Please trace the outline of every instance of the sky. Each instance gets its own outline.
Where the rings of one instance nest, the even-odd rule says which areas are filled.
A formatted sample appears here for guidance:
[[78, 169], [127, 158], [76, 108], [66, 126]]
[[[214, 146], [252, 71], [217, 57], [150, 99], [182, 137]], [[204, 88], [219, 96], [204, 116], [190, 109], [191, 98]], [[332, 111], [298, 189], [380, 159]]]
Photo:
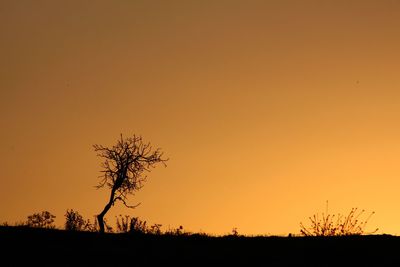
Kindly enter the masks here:
[[163, 225], [164, 230], [182, 225], [186, 231], [226, 234], [236, 227], [240, 235], [283, 235], [300, 232], [299, 222], [307, 224], [309, 215], [324, 212], [329, 200], [329, 213], [347, 213], [354, 207], [375, 213], [368, 222], [367, 231], [379, 228], [378, 233], [400, 234], [400, 75], [400, 1], [391, 0], [335, 1], [234, 1], [61, 1], [0, 0], [0, 170], [0, 222], [20, 222], [32, 213], [47, 210], [56, 215], [56, 226], [63, 227], [65, 211], [72, 208], [90, 220], [103, 209], [109, 197], [109, 191], [94, 189], [99, 181], [101, 159], [97, 157], [91, 145], [113, 146], [120, 136], [140, 135], [155, 147], [160, 147], [169, 160], [166, 168], [159, 166], [149, 173], [145, 186], [128, 200], [130, 204], [142, 203], [134, 211], [117, 203], [106, 216], [112, 224], [117, 214], [125, 214]]

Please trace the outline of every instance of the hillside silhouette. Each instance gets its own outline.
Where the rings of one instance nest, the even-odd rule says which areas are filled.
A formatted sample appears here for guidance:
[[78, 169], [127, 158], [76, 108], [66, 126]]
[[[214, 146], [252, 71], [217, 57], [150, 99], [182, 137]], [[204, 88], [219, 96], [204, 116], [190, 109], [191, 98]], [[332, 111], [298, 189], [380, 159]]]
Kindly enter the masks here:
[[388, 235], [348, 236], [336, 237], [249, 237], [229, 235], [220, 237], [216, 237], [198, 234], [184, 235], [163, 234], [159, 235], [145, 234], [102, 234], [94, 232], [85, 232], [35, 228], [2, 226], [0, 230], [0, 245], [2, 249], [2, 266], [148, 266], [177, 265], [194, 266], [226, 265], [257, 266], [361, 266], [365, 265], [382, 266], [399, 266], [400, 260], [398, 253], [400, 246], [400, 238]]

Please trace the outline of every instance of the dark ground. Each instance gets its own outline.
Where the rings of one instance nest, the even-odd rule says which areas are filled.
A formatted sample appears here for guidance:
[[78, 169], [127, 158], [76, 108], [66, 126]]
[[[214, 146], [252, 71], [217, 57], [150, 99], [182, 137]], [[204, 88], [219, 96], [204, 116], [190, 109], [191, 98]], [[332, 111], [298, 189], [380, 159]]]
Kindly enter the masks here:
[[400, 266], [400, 237], [385, 235], [337, 237], [322, 238], [312, 237], [237, 237], [233, 236], [217, 237], [210, 237], [198, 235], [186, 236], [158, 235], [104, 234], [85, 232], [69, 232], [61, 230], [52, 230], [17, 227], [0, 227], [0, 266], [150, 266], [225, 266], [229, 265], [252, 266]]

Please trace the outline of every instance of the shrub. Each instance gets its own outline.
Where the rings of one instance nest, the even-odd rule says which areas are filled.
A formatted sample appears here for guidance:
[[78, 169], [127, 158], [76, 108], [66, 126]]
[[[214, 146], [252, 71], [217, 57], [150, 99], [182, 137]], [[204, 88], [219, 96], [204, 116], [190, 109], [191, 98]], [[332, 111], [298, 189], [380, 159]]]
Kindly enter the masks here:
[[119, 215], [119, 219], [117, 216], [116, 219], [116, 231], [120, 233], [128, 233], [130, 228], [130, 216], [126, 215], [125, 216]]
[[358, 208], [352, 208], [347, 216], [341, 215], [342, 214], [334, 215], [330, 214], [329, 215], [327, 211], [326, 214], [322, 213], [322, 217], [316, 214], [309, 218], [311, 225], [307, 227], [300, 223], [300, 233], [304, 236], [342, 236], [357, 235], [370, 234], [374, 233], [379, 230], [377, 229], [371, 232], [365, 232], [365, 228], [368, 221], [374, 213], [373, 211], [364, 221], [358, 219], [366, 212], [364, 210], [358, 211]]
[[235, 226], [232, 230], [232, 234], [230, 235], [237, 237], [239, 235], [238, 230]]
[[181, 236], [179, 235], [189, 236], [193, 234], [192, 232], [188, 232], [184, 231], [184, 230], [183, 226], [179, 226], [179, 227], [174, 229], [172, 228], [173, 229], [168, 229], [166, 232], [167, 235], [172, 235]]
[[[113, 227], [110, 225], [108, 223], [107, 218], [106, 220], [104, 217], [103, 222], [105, 228], [105, 232], [109, 233], [113, 233], [114, 231]], [[98, 227], [98, 229], [101, 233], [100, 227]], [[96, 223], [98, 226], [98, 222], [96, 219]]]
[[43, 228], [55, 228], [54, 222], [54, 218], [57, 218], [49, 212], [47, 211], [43, 211], [40, 213], [35, 213], [27, 217], [27, 221], [26, 224], [28, 227]]
[[140, 220], [138, 217], [132, 217], [130, 221], [130, 227], [129, 231], [132, 233], [147, 233], [147, 222], [145, 221]]
[[160, 235], [162, 233], [161, 230], [161, 226], [163, 225], [159, 224], [152, 224], [154, 225], [150, 226], [151, 227], [147, 229], [147, 233], [153, 234], [156, 235]]
[[89, 219], [85, 221], [84, 230], [91, 232], [98, 232], [99, 230], [98, 222], [97, 221], [96, 216], [93, 217], [95, 217], [94, 219], [94, 223], [91, 223], [90, 219]]
[[157, 235], [161, 234], [161, 224], [154, 224], [150, 226], [148, 226], [146, 221], [142, 221], [137, 217], [131, 217], [128, 215], [124, 215], [126, 216], [119, 215], [116, 219], [116, 231], [120, 233], [132, 233], [149, 234], [153, 234]]
[[64, 215], [66, 219], [65, 224], [65, 229], [71, 231], [79, 231], [84, 230], [86, 223], [82, 216], [78, 212], [71, 209], [72, 210], [67, 210], [65, 215]]

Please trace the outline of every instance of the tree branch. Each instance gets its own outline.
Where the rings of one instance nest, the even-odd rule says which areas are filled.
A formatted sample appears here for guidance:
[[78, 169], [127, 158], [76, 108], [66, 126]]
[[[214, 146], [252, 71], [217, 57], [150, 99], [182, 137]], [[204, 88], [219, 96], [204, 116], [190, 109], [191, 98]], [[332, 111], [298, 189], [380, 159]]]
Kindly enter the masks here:
[[119, 200], [128, 208], [129, 208], [133, 209], [137, 207], [142, 203], [139, 203], [135, 205], [128, 205], [125, 200], [121, 197], [119, 196], [118, 198], [117, 196], [114, 200], [114, 202], [118, 200]]

